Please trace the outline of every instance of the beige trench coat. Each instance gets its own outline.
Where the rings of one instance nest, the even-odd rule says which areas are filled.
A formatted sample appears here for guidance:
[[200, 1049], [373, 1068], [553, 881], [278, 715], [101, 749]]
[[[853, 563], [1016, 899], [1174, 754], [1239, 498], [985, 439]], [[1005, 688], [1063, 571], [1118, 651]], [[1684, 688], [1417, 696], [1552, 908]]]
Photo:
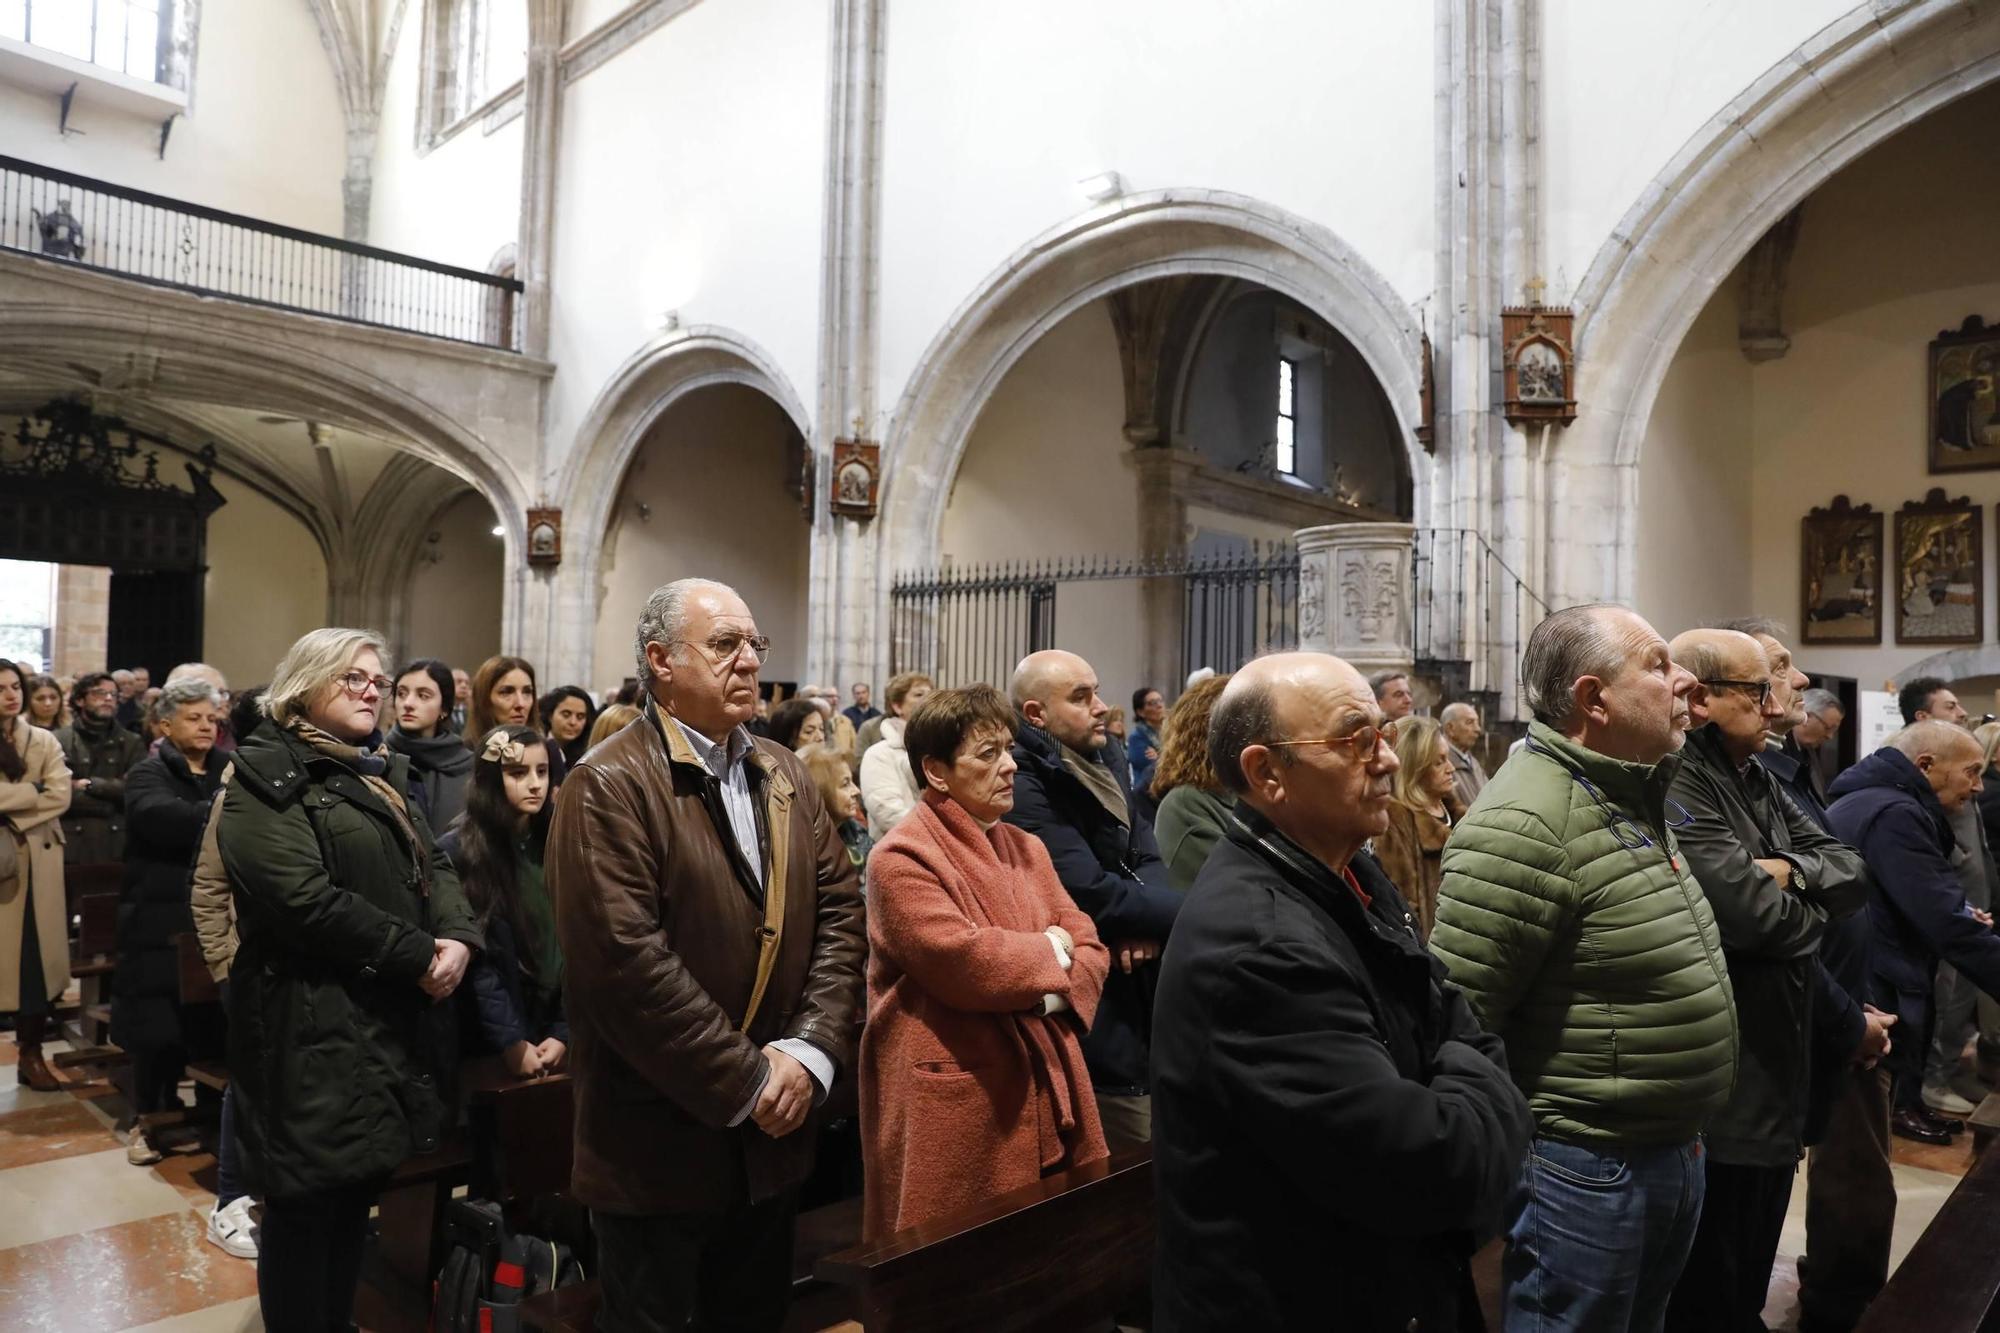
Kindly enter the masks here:
[[0, 881], [0, 1012], [14, 1012], [20, 1007], [21, 983], [19, 972], [25, 905], [31, 895], [34, 903], [44, 982], [50, 997], [60, 996], [70, 981], [64, 876], [64, 839], [59, 819], [71, 802], [70, 773], [60, 747], [51, 733], [31, 726], [17, 716], [12, 740], [27, 764], [22, 782], [0, 781], [0, 815], [16, 845], [23, 874]]

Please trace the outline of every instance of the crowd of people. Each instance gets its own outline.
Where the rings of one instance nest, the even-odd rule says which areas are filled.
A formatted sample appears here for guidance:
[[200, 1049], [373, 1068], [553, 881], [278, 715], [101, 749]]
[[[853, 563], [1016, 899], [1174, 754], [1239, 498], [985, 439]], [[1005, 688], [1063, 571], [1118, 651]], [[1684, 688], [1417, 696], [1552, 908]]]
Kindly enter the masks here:
[[[55, 679], [0, 666], [0, 1003], [13, 1016], [22, 1084], [58, 1087], [39, 1049], [70, 975], [64, 865], [123, 863], [110, 1036], [130, 1057], [134, 1117], [175, 1108], [190, 1048], [226, 1041], [228, 1070], [211, 1241], [256, 1263], [267, 1327], [347, 1328], [372, 1203], [395, 1167], [446, 1131], [457, 1059], [488, 1052], [522, 1080], [568, 1072], [575, 1086], [574, 1198], [590, 1211], [605, 1330], [780, 1326], [789, 1294], [794, 1214], [831, 1093], [854, 1089], [868, 1237], [925, 1224], [1122, 1149], [1150, 1146], [1159, 1208], [1153, 1328], [1458, 1328], [1477, 1321], [1470, 1256], [1501, 1235], [1503, 1321], [1508, 1329], [1756, 1330], [1800, 1159], [1808, 1157], [1803, 1326], [1849, 1329], [1886, 1280], [1895, 1199], [1889, 1135], [1947, 1142], [1985, 1089], [1960, 1059], [2000, 988], [1989, 816], [2000, 816], [2000, 723], [1974, 730], [1944, 681], [1903, 688], [1904, 731], [1841, 774], [1825, 758], [1842, 710], [1794, 666], [1781, 626], [1753, 619], [1663, 637], [1634, 612], [1606, 604], [1558, 610], [1534, 628], [1521, 663], [1528, 732], [1489, 777], [1480, 709], [1461, 699], [1420, 714], [1411, 676], [1293, 652], [1133, 694], [1122, 738], [1091, 663], [1064, 650], [1031, 653], [1005, 683], [940, 688], [916, 672], [850, 694], [812, 684], [774, 702], [759, 675], [771, 645], [733, 589], [696, 578], [658, 588], [637, 619], [634, 675], [612, 690], [540, 689], [531, 662], [497, 655], [470, 672], [424, 657], [392, 670], [380, 635], [333, 627], [303, 635], [260, 687], [237, 694], [206, 664]], [[178, 1000], [176, 936], [192, 932], [223, 991], [226, 1037]], [[127, 1156], [143, 1166], [161, 1151], [136, 1120]]]

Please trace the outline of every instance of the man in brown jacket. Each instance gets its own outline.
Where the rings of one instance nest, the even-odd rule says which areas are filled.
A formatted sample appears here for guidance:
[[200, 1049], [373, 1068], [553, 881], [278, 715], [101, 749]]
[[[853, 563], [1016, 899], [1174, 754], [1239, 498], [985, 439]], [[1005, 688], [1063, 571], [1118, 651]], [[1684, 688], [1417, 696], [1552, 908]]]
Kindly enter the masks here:
[[812, 1166], [811, 1110], [851, 1062], [862, 1003], [864, 934], [856, 871], [804, 765], [782, 746], [753, 738], [744, 725], [755, 713], [760, 665], [769, 645], [735, 591], [707, 580], [681, 580], [654, 591], [638, 623], [636, 648], [648, 695], [643, 719], [598, 747], [566, 777], [548, 842], [546, 869], [563, 954], [576, 1102], [573, 1192], [592, 1212], [603, 1298], [598, 1327], [608, 1333], [702, 1330], [778, 1330], [788, 1301], [796, 1192]]

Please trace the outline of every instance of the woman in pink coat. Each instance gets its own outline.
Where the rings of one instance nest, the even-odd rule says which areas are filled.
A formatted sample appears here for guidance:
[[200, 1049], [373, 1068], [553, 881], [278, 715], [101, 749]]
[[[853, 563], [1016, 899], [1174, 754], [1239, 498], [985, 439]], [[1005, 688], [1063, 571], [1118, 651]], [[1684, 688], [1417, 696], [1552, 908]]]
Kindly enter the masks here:
[[999, 820], [1012, 807], [1014, 713], [996, 689], [984, 685], [933, 693], [907, 722], [903, 740], [922, 791], [921, 803], [875, 848], [870, 862], [868, 1016], [861, 1046], [859, 1086], [864, 1140], [865, 1236], [876, 1239], [1032, 1183], [1045, 1175], [1108, 1155], [1079, 1042], [1095, 1012], [1110, 962], [1090, 920], [1065, 893], [1041, 842]]

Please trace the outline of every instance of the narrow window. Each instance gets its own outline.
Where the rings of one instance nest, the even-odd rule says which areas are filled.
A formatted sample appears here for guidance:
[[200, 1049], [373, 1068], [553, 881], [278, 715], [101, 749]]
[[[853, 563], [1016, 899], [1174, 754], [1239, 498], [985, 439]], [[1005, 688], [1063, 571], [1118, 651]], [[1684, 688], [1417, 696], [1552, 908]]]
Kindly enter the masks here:
[[1278, 405], [1276, 427], [1275, 467], [1280, 474], [1296, 475], [1296, 418], [1295, 401], [1296, 363], [1292, 359], [1280, 357], [1278, 363]]

